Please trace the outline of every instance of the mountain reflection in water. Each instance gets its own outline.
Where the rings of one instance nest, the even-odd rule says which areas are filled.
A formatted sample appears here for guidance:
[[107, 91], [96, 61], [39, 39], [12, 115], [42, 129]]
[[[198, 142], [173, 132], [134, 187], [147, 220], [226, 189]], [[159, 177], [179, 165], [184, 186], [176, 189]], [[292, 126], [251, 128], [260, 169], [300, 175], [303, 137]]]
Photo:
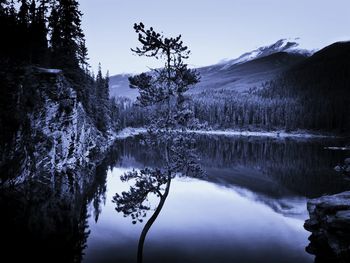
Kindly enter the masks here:
[[[333, 171], [333, 167], [344, 160], [346, 152], [325, 150], [324, 146], [342, 146], [342, 140], [310, 140], [300, 141], [284, 139], [211, 136], [200, 136], [197, 142], [198, 153], [207, 176], [200, 179], [174, 178], [166, 203], [148, 234], [144, 249], [144, 262], [307, 262], [313, 262], [313, 257], [305, 252], [309, 234], [303, 228], [304, 221], [308, 216], [306, 210], [306, 199], [339, 192], [350, 189], [350, 182], [343, 179], [342, 175]], [[2, 243], [7, 242], [3, 248], [4, 256], [10, 255], [14, 258], [36, 258], [38, 262], [130, 262], [136, 262], [138, 239], [145, 223], [132, 224], [131, 220], [116, 212], [112, 199], [116, 192], [128, 191], [130, 183], [120, 182], [120, 176], [133, 169], [141, 169], [145, 167], [158, 167], [162, 165], [161, 151], [152, 151], [140, 144], [138, 138], [128, 138], [117, 143], [102, 165], [97, 167], [95, 181], [82, 192], [75, 191], [73, 186], [70, 192], [63, 192], [62, 187], [49, 188], [35, 187], [0, 192], [0, 208], [5, 212], [1, 217]], [[159, 199], [150, 197], [149, 204], [152, 210], [157, 206]], [[20, 250], [24, 253], [15, 253]]]
[[[312, 257], [305, 252], [309, 234], [303, 229], [304, 220], [308, 217], [306, 209], [306, 198], [349, 189], [349, 184], [345, 182], [342, 177], [332, 171], [334, 164], [340, 162], [344, 157], [341, 153], [337, 155], [322, 149], [329, 141], [301, 141], [258, 138], [236, 138], [204, 136], [199, 139], [197, 147], [207, 176], [200, 179], [173, 179], [172, 187], [167, 200], [157, 220], [148, 235], [144, 250], [144, 262], [266, 262], [313, 262]], [[142, 225], [132, 225], [131, 220], [115, 212], [113, 205], [107, 203], [102, 213], [103, 221], [90, 224], [91, 231], [86, 258], [86, 262], [104, 261], [136, 262], [138, 238], [142, 230]], [[119, 181], [120, 176], [133, 169], [141, 169], [146, 166], [158, 168], [162, 161], [161, 152], [151, 152], [139, 145], [137, 139], [127, 139], [118, 147], [122, 150], [119, 165], [110, 171], [107, 178], [107, 200], [112, 198], [114, 193], [128, 190], [130, 185]], [[159, 201], [156, 197], [149, 199], [149, 205], [155, 209]]]

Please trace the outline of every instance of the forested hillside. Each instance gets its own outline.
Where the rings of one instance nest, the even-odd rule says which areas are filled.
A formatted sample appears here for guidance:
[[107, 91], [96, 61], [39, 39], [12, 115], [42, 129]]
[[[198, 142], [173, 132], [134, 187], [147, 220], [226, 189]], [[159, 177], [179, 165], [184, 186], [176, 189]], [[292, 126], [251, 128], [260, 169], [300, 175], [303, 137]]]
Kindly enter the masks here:
[[258, 92], [263, 98], [289, 98], [294, 100], [299, 106], [297, 113], [303, 117], [298, 124], [310, 129], [318, 129], [344, 132], [349, 131], [350, 125], [350, 42], [339, 42], [331, 45], [319, 51], [309, 58], [285, 72], [280, 78], [271, 82], [267, 83], [262, 91]]
[[[0, 22], [3, 34], [0, 44], [0, 85], [1, 89], [0, 100], [0, 169], [7, 172], [2, 173], [4, 178], [12, 172], [6, 169], [12, 162], [17, 163], [16, 167], [26, 171], [31, 167], [37, 166], [41, 155], [49, 154], [48, 162], [56, 162], [53, 168], [60, 170], [58, 162], [82, 164], [95, 153], [106, 148], [108, 138], [117, 128], [117, 120], [112, 112], [115, 107], [109, 97], [109, 74], [103, 75], [100, 65], [95, 77], [90, 71], [84, 34], [81, 27], [82, 14], [79, 10], [78, 0], [36, 0], [31, 1], [23, 0], [18, 3], [4, 0], [0, 2]], [[95, 144], [99, 139], [99, 145]]]
[[287, 69], [296, 64], [297, 64], [307, 58], [305, 54], [282, 52], [278, 52], [262, 57], [261, 57], [242, 63], [230, 65], [230, 63], [222, 65], [221, 64], [217, 65], [200, 68], [198, 70], [201, 75], [201, 82], [189, 93], [196, 94], [204, 91], [213, 90], [230, 90], [240, 92], [246, 92], [253, 88], [257, 88], [267, 81], [275, 79], [280, 74]]
[[[193, 89], [186, 93], [188, 99], [191, 103], [196, 117], [208, 127], [216, 129], [284, 130], [288, 131], [303, 130], [308, 130], [320, 132], [346, 133], [350, 127], [350, 62], [349, 42], [332, 44], [309, 57], [303, 53], [296, 53], [278, 52], [237, 64], [220, 64], [197, 69], [201, 75], [200, 81]], [[119, 118], [122, 126], [144, 126], [148, 114], [133, 104], [134, 95], [129, 96], [125, 82], [126, 76], [113, 76], [115, 87], [112, 94], [116, 97]], [[122, 90], [119, 96], [128, 96], [123, 98], [118, 97], [118, 89]]]
[[[265, 82], [260, 86], [252, 86], [248, 92], [238, 92], [228, 89], [216, 89], [218, 88], [208, 89], [193, 97], [196, 116], [203, 122], [207, 122], [211, 127], [222, 128], [261, 129], [279, 129], [292, 130], [303, 129], [307, 130], [345, 133], [349, 130], [350, 126], [350, 43], [336, 43], [319, 51], [312, 56], [301, 60], [290, 67], [285, 67], [283, 71], [273, 79]], [[270, 58], [266, 56], [265, 60]]]

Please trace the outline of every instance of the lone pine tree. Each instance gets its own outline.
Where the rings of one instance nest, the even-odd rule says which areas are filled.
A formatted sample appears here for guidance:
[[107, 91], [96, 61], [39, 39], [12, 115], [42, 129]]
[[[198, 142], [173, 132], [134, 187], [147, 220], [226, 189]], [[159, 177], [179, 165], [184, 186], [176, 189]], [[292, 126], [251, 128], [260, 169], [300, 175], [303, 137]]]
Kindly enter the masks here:
[[139, 95], [137, 99], [140, 106], [146, 107], [156, 105], [158, 112], [151, 121], [152, 125], [160, 129], [183, 128], [190, 124], [193, 116], [192, 112], [189, 108], [184, 94], [188, 89], [199, 81], [199, 75], [195, 70], [189, 69], [184, 60], [189, 58], [190, 50], [183, 43], [180, 35], [174, 38], [167, 38], [160, 34], [154, 31], [152, 27], [146, 29], [142, 22], [134, 25], [135, 32], [138, 33], [138, 39], [142, 46], [131, 50], [137, 55], [149, 57], [157, 59], [163, 59], [165, 63], [164, 67], [160, 69], [155, 69], [148, 73], [144, 73], [129, 78], [130, 86], [139, 89]]
[[193, 122], [193, 115], [186, 101], [184, 93], [193, 85], [199, 81], [199, 77], [196, 71], [189, 69], [183, 60], [188, 58], [190, 52], [181, 40], [181, 35], [175, 38], [166, 38], [152, 29], [146, 29], [142, 23], [133, 25], [138, 35], [138, 39], [142, 46], [131, 50], [138, 55], [150, 57], [157, 59], [164, 59], [165, 63], [164, 67], [160, 69], [155, 69], [148, 73], [144, 73], [129, 78], [130, 86], [139, 89], [138, 104], [142, 107], [150, 107], [152, 114], [150, 128], [145, 141], [151, 145], [155, 145], [164, 150], [164, 166], [160, 168], [147, 168], [126, 173], [121, 179], [125, 182], [135, 178], [135, 185], [130, 187], [130, 191], [115, 195], [113, 200], [116, 204], [116, 210], [132, 217], [134, 223], [142, 221], [150, 207], [144, 204], [150, 194], [155, 194], [160, 200], [154, 212], [146, 223], [141, 233], [138, 246], [137, 262], [141, 263], [143, 259], [143, 248], [147, 233], [157, 218], [168, 196], [172, 179], [176, 176], [190, 176], [197, 177], [202, 175], [202, 171], [197, 162], [197, 157], [194, 151], [193, 138], [187, 133], [178, 133], [175, 129], [187, 129]]

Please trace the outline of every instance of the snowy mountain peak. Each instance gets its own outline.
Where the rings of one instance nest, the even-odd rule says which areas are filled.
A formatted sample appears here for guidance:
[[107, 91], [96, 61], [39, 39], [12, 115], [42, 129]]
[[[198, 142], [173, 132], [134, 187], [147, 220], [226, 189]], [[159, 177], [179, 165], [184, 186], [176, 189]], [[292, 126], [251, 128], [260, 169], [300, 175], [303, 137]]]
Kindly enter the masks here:
[[225, 66], [221, 69], [225, 69], [233, 65], [240, 64], [259, 58], [261, 58], [279, 52], [298, 53], [307, 56], [313, 55], [313, 51], [311, 51], [304, 49], [300, 48], [299, 43], [295, 41], [299, 40], [297, 39], [288, 40], [290, 39], [281, 39], [274, 43], [274, 44], [262, 47], [259, 48], [250, 52], [245, 53], [239, 57], [235, 59], [224, 62]]

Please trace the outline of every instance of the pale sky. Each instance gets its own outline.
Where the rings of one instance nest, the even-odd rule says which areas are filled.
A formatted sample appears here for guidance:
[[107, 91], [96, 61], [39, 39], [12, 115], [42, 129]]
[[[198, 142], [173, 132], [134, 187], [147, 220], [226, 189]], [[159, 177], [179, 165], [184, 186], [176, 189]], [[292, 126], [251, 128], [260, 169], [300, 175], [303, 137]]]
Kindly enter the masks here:
[[237, 57], [243, 53], [254, 49], [258, 47], [271, 44], [282, 38], [294, 38], [299, 37], [302, 47], [310, 49], [321, 48], [336, 41], [345, 40], [350, 40], [350, 0], [236, 0], [93, 0], [80, 0], [80, 7], [83, 13], [83, 27], [86, 37], [90, 60], [93, 69], [97, 69], [97, 64], [101, 62], [104, 71], [109, 70], [112, 75], [122, 73], [136, 73], [161, 65], [150, 58], [141, 58], [133, 55], [129, 48], [134, 48], [138, 45], [137, 36], [133, 29], [133, 23], [143, 22], [147, 28], [151, 26], [156, 30], [170, 37], [182, 34], [184, 43], [192, 52], [188, 64], [193, 67], [215, 64], [224, 59]]

